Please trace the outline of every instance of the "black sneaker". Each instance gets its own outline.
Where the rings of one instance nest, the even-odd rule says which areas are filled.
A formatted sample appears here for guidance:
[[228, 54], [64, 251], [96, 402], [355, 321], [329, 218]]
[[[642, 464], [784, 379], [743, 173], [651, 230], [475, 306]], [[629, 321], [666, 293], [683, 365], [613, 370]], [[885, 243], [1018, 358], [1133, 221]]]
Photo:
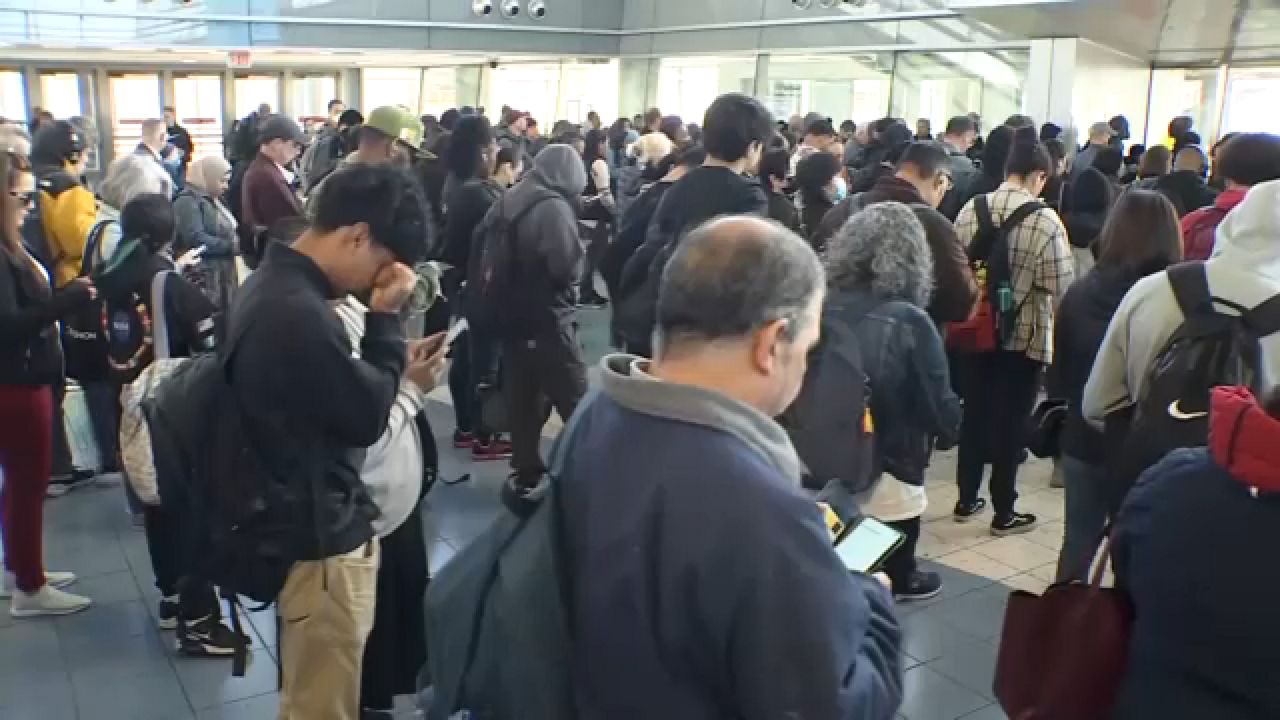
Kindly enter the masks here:
[[1014, 512], [1008, 515], [995, 517], [991, 526], [991, 534], [998, 537], [1027, 533], [1035, 526], [1037, 519], [1035, 515]]
[[72, 473], [52, 476], [46, 491], [47, 496], [53, 498], [60, 497], [74, 490], [91, 485], [94, 481], [95, 473], [91, 470], [79, 468], [73, 468]]
[[895, 584], [893, 591], [896, 600], [905, 602], [914, 601], [921, 601], [931, 599], [939, 595], [942, 588], [942, 583], [939, 573], [925, 572], [918, 570], [912, 573], [908, 581], [902, 586]]
[[233, 655], [241, 648], [249, 645], [249, 639], [243, 635], [238, 636], [229, 628], [214, 617], [210, 616], [193, 622], [180, 621], [177, 630], [177, 650], [186, 655], [200, 657], [228, 657]]
[[159, 602], [157, 623], [159, 628], [163, 630], [174, 630], [178, 627], [179, 607], [180, 609], [179, 597], [175, 595], [171, 597], [162, 597]]
[[962, 501], [958, 501], [953, 511], [954, 520], [959, 523], [965, 523], [983, 512], [987, 506], [987, 502], [984, 498], [979, 498], [971, 503], [965, 503]]

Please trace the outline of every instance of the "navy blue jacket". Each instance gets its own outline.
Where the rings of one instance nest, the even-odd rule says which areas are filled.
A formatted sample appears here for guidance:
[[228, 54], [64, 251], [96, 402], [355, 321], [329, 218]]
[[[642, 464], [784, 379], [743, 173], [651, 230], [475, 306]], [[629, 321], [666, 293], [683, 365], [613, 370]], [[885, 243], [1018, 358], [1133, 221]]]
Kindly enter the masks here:
[[1116, 571], [1134, 600], [1136, 615], [1129, 664], [1113, 720], [1257, 720], [1280, 717], [1280, 575], [1273, 557], [1280, 540], [1280, 422], [1267, 416], [1244, 392], [1236, 389], [1214, 390], [1209, 449], [1176, 451], [1143, 475], [1131, 491], [1117, 519], [1114, 540]]
[[[886, 720], [893, 718], [901, 697], [899, 633], [888, 593], [871, 578], [850, 574], [837, 558], [815, 502], [800, 489], [798, 476], [786, 478], [760, 442], [698, 420], [698, 405], [709, 392], [687, 394], [679, 420], [635, 408], [663, 394], [685, 392], [684, 387], [651, 381], [635, 404], [609, 391], [618, 355], [605, 371], [605, 390], [582, 408], [562, 481], [566, 539], [573, 583], [574, 677], [581, 720], [783, 720]], [[795, 458], [780, 427], [775, 435]], [[774, 423], [760, 414], [756, 427]], [[713, 413], [731, 406], [726, 398]]]

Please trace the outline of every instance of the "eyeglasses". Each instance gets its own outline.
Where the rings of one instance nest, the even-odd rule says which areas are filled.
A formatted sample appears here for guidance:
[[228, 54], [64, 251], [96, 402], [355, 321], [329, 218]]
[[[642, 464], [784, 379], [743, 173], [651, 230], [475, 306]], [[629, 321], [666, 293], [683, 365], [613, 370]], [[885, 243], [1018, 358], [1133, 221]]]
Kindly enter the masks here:
[[22, 193], [10, 191], [10, 195], [19, 201], [23, 207], [28, 207], [33, 204], [35, 197], [35, 193], [33, 192]]

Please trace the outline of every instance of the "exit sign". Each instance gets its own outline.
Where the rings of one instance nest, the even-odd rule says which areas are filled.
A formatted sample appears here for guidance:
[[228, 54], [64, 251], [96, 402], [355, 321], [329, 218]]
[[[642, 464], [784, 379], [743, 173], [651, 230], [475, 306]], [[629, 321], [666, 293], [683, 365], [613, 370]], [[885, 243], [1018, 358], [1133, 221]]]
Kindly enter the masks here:
[[234, 50], [227, 53], [227, 67], [234, 69], [249, 69], [252, 65], [252, 53], [248, 50]]

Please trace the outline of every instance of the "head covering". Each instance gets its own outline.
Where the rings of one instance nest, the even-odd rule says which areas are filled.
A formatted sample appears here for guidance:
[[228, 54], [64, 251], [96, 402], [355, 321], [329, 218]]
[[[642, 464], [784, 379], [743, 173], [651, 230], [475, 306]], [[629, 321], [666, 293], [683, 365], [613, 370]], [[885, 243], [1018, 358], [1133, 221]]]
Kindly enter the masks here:
[[366, 118], [364, 126], [375, 130], [391, 138], [398, 140], [415, 149], [420, 146], [424, 132], [421, 120], [408, 110], [398, 106], [382, 106], [371, 111]]
[[299, 144], [306, 144], [308, 138], [296, 121], [289, 117], [277, 114], [272, 114], [259, 119], [258, 132], [259, 144], [264, 144], [273, 140], [281, 139], [290, 140]]
[[1082, 171], [1071, 186], [1072, 197], [1070, 207], [1072, 211], [1087, 212], [1105, 212], [1111, 206], [1111, 185], [1104, 174], [1095, 168], [1090, 167]]
[[211, 155], [201, 157], [193, 162], [188, 171], [186, 180], [188, 184], [209, 195], [216, 197], [220, 194], [221, 184], [231, 168], [229, 163], [220, 155]]
[[41, 125], [32, 139], [30, 159], [33, 165], [43, 165], [60, 167], [68, 162], [73, 162], [85, 150], [86, 144], [84, 133], [67, 121], [59, 120], [54, 123]]
[[587, 183], [586, 169], [581, 158], [573, 148], [566, 145], [550, 145], [535, 156], [533, 173], [543, 181], [544, 186], [555, 190], [567, 198], [576, 197], [582, 193]]
[[440, 125], [447, 130], [452, 131], [455, 127], [457, 123], [462, 116], [459, 110], [455, 109], [448, 109], [440, 117]]

